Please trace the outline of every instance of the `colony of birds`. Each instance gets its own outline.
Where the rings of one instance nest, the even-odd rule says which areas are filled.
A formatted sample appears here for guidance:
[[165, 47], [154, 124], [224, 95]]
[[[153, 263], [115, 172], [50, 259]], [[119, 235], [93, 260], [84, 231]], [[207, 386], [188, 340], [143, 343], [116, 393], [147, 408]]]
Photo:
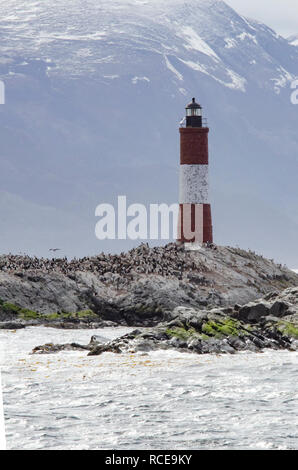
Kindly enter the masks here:
[[110, 273], [117, 274], [123, 276], [130, 276], [136, 273], [141, 274], [158, 274], [162, 276], [183, 278], [183, 273], [191, 271], [202, 272], [206, 271], [206, 267], [200, 259], [196, 259], [186, 252], [183, 247], [175, 243], [171, 243], [163, 247], [156, 247], [150, 248], [148, 244], [143, 244], [138, 247], [133, 249], [126, 253], [116, 254], [115, 255], [102, 253], [96, 256], [77, 259], [75, 258], [69, 261], [65, 258], [51, 258], [53, 259], [32, 257], [25, 255], [6, 255], [0, 256], [0, 272], [7, 272], [12, 274], [21, 275], [27, 272], [38, 274], [39, 272], [46, 273], [58, 272], [70, 277], [79, 271], [96, 273], [100, 276]]

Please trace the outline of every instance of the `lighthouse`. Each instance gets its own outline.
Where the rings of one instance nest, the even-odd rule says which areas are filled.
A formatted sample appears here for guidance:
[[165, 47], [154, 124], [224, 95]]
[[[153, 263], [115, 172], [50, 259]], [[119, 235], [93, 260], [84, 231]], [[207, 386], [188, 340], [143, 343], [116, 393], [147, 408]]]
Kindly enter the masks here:
[[213, 242], [213, 234], [211, 212], [211, 207], [209, 201], [209, 183], [208, 179], [209, 167], [208, 137], [209, 129], [203, 119], [201, 105], [196, 102], [194, 97], [191, 102], [186, 107], [186, 116], [184, 120], [185, 124], [180, 126], [180, 161], [179, 184], [179, 216], [177, 241], [185, 244], [186, 248], [199, 249], [204, 243]]

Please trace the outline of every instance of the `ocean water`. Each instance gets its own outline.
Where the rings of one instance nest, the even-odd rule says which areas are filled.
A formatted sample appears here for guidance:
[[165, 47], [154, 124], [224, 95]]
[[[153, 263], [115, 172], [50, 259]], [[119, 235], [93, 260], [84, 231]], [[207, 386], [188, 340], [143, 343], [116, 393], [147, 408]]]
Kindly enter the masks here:
[[86, 344], [94, 333], [113, 338], [128, 332], [129, 328], [112, 328], [88, 331], [84, 330], [66, 331], [39, 327], [12, 332], [0, 331], [0, 342], [5, 351], [2, 376], [7, 448], [14, 449], [242, 449], [298, 449], [298, 390], [298, 352], [268, 351], [261, 354], [247, 353], [232, 355], [199, 355], [166, 351], [152, 352], [147, 355], [137, 354], [117, 355], [109, 352], [97, 357], [87, 357], [87, 352], [64, 352], [54, 355], [29, 355], [33, 347], [48, 342], [62, 343], [75, 341]]

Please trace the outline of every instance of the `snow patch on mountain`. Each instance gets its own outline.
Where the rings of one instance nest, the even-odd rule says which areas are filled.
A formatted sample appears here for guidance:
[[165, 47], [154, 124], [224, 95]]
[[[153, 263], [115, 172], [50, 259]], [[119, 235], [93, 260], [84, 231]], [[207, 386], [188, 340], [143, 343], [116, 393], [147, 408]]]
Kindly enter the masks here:
[[252, 41], [256, 44], [258, 44], [258, 43], [255, 36], [249, 33], [245, 32], [242, 33], [237, 36], [241, 41], [243, 41], [247, 39]]
[[287, 38], [288, 42], [292, 45], [294, 46], [298, 46], [298, 34], [294, 35], [293, 35]]
[[150, 79], [147, 77], [146, 76], [142, 77], [134, 76], [136, 77], [132, 78], [132, 82], [133, 84], [137, 84], [140, 81], [150, 82]]
[[257, 30], [253, 25], [254, 20], [251, 19], [243, 16], [239, 15], [241, 19], [244, 23], [246, 23], [247, 26], [249, 26], [249, 28], [255, 31], [257, 31]]
[[183, 75], [179, 72], [178, 72], [176, 68], [172, 65], [167, 56], [164, 56], [166, 65], [169, 70], [174, 74], [179, 81], [183, 81]]
[[207, 75], [214, 79], [214, 80], [231, 89], [238, 90], [242, 92], [247, 91], [245, 86], [247, 82], [245, 78], [240, 76], [234, 71], [230, 69], [225, 69], [225, 74], [226, 72], [227, 78], [231, 78], [231, 81], [225, 81], [219, 78], [208, 70], [208, 68], [202, 64], [196, 63], [192, 61], [185, 61], [181, 59], [179, 60], [192, 69]]
[[[119, 75], [104, 75], [104, 78], [112, 80], [116, 80], [115, 79], [119, 78]], [[135, 78], [137, 78], [136, 76]]]
[[270, 79], [274, 82], [274, 89], [277, 94], [280, 94], [281, 88], [284, 88], [294, 81], [297, 77], [294, 75], [290, 73], [281, 66], [277, 68], [277, 72], [279, 72], [280, 73], [278, 77]]
[[224, 83], [224, 85], [232, 89], [239, 90], [243, 92], [247, 91], [246, 90], [245, 86], [247, 82], [247, 80], [243, 77], [242, 77], [232, 70], [228, 68], [227, 73], [230, 78], [231, 78], [232, 82], [230, 83]]
[[226, 44], [225, 43], [225, 48], [230, 49], [236, 47], [237, 47], [237, 41], [233, 38], [225, 38], [224, 40]]

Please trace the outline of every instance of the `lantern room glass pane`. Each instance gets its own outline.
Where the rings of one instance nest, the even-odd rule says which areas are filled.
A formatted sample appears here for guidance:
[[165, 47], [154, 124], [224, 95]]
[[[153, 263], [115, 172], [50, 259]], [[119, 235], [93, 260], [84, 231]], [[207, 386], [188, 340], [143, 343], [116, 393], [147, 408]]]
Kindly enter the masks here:
[[202, 116], [202, 109], [200, 108], [186, 108], [186, 115], [187, 117], [196, 116]]

